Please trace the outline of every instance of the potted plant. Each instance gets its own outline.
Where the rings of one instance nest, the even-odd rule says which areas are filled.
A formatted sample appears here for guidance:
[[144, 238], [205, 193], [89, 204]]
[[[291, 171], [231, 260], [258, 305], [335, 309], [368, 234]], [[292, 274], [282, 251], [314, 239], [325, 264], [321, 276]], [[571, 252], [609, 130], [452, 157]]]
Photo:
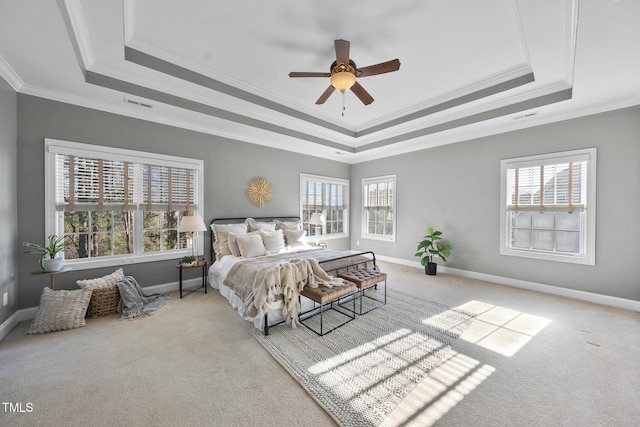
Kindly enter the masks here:
[[23, 242], [24, 246], [31, 248], [32, 249], [25, 253], [31, 253], [40, 254], [39, 263], [41, 268], [46, 271], [58, 271], [61, 269], [64, 259], [57, 255], [64, 252], [64, 236], [60, 237], [51, 234], [47, 239], [47, 245], [43, 247], [37, 244], [27, 242]]
[[446, 262], [446, 258], [450, 256], [451, 252], [451, 248], [449, 244], [441, 242], [440, 243], [442, 232], [429, 227], [422, 241], [418, 242], [417, 251], [415, 254], [416, 257], [421, 257], [421, 263], [425, 268], [425, 273], [428, 275], [436, 275], [437, 269], [437, 264], [433, 261], [433, 257], [437, 256]]
[[192, 255], [187, 255], [189, 256], [184, 256], [181, 260], [181, 264], [186, 267], [191, 266], [196, 262], [196, 257]]

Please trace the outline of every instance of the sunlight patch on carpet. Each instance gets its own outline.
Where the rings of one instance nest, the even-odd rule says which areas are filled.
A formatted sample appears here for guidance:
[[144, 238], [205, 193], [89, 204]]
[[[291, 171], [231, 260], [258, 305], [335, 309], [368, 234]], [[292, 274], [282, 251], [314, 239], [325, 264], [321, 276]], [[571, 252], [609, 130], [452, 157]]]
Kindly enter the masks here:
[[264, 347], [341, 426], [377, 426], [432, 370], [443, 359], [462, 332], [467, 329], [474, 317], [471, 313], [390, 289], [388, 293], [388, 303], [381, 308], [366, 314], [322, 337], [302, 327], [294, 329], [284, 326], [272, 329], [270, 336], [264, 336], [256, 329], [251, 333]]
[[496, 370], [493, 366], [482, 364], [477, 360], [452, 350], [442, 360], [432, 371], [414, 390], [403, 402], [403, 411], [393, 411], [385, 421], [383, 425], [407, 425], [410, 421], [411, 425], [429, 426], [434, 424], [468, 395], [472, 392]]
[[513, 356], [550, 323], [549, 319], [478, 301], [471, 301], [459, 307], [477, 315], [476, 320], [460, 339], [462, 339], [508, 357]]

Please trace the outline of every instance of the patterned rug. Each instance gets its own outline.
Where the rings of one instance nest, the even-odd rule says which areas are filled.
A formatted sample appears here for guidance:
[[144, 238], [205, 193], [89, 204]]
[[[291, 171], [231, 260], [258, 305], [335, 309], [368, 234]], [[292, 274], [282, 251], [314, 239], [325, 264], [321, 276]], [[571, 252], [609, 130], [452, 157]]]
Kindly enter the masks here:
[[[302, 326], [295, 329], [281, 325], [270, 330], [270, 336], [264, 336], [259, 330], [252, 330], [252, 334], [263, 346], [308, 392], [340, 426], [378, 426], [398, 404], [440, 361], [473, 319], [473, 314], [388, 288], [386, 305], [362, 316], [322, 337]], [[331, 322], [330, 311], [324, 312], [325, 322]]]

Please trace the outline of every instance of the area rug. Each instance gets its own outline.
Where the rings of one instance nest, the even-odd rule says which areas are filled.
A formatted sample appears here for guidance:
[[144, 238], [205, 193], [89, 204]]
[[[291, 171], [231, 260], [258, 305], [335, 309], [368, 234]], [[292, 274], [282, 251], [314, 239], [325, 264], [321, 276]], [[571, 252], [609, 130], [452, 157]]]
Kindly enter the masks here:
[[[457, 339], [473, 320], [473, 314], [435, 302], [391, 289], [387, 289], [387, 305], [361, 316], [321, 338], [302, 325], [294, 329], [288, 326], [279, 326], [270, 330], [270, 335], [264, 336], [259, 330], [252, 330], [252, 334], [261, 344], [307, 391], [339, 425], [347, 427], [354, 426], [377, 426], [421, 380], [422, 381], [447, 353]], [[325, 321], [331, 321], [327, 310]]]

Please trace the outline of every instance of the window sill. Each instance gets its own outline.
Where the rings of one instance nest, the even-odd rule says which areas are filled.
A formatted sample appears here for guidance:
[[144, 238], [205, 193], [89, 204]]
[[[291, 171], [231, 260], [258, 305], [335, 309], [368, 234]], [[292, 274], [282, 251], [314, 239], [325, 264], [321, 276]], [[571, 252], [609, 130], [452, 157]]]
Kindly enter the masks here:
[[595, 259], [587, 256], [567, 255], [555, 254], [525, 250], [505, 249], [500, 250], [501, 255], [533, 259], [568, 263], [595, 266]]
[[[86, 270], [107, 267], [120, 267], [124, 266], [151, 262], [171, 260], [175, 261], [180, 259], [186, 255], [191, 255], [191, 251], [180, 251], [171, 253], [121, 257], [116, 257], [105, 259], [77, 260], [65, 260], [64, 265], [73, 268], [74, 271], [79, 270]], [[202, 253], [197, 255], [201, 257]]]

